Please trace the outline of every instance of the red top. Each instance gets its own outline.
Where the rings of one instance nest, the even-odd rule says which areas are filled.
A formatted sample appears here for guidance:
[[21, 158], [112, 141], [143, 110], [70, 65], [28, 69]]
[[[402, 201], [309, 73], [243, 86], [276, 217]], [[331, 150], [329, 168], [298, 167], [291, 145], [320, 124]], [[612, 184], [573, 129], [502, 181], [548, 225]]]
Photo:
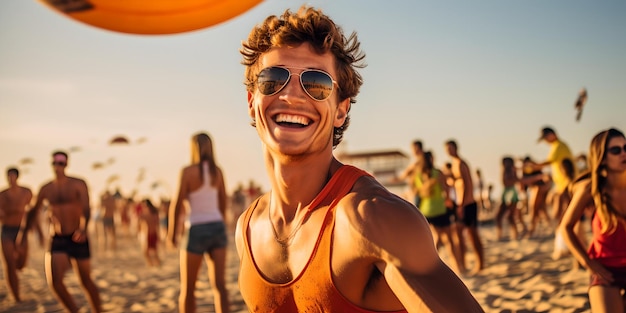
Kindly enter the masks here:
[[618, 219], [617, 227], [614, 232], [609, 234], [601, 233], [602, 223], [600, 219], [596, 213], [592, 221], [592, 226], [593, 236], [591, 244], [588, 251], [588, 255], [593, 259], [597, 259], [603, 265], [611, 267], [626, 267], [626, 228], [623, 221]]
[[[241, 260], [239, 279], [240, 290], [243, 298], [251, 312], [350, 312], [363, 313], [374, 312], [358, 307], [345, 298], [336, 288], [333, 281], [330, 262], [331, 258], [332, 238], [335, 220], [334, 209], [339, 200], [349, 193], [358, 177], [370, 174], [351, 166], [343, 165], [333, 176], [325, 187], [312, 202], [310, 209], [314, 209], [321, 206], [329, 205], [321, 230], [314, 248], [307, 264], [299, 275], [290, 282], [280, 284], [267, 281], [258, 270], [253, 258], [247, 235], [243, 236], [245, 248]], [[247, 234], [249, 222], [256, 205], [245, 212], [243, 234]]]

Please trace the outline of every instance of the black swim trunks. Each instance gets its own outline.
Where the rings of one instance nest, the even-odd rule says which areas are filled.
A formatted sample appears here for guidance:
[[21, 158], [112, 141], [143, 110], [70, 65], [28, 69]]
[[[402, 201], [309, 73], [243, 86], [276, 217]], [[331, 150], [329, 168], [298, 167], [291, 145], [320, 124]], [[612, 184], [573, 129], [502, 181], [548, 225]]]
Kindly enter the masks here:
[[1, 231], [1, 235], [2, 240], [10, 240], [14, 242], [16, 241], [20, 228], [20, 226], [14, 226], [2, 225]]
[[470, 227], [476, 227], [478, 224], [478, 207], [476, 202], [474, 202], [467, 205], [462, 208], [463, 216], [462, 221], [461, 221], [465, 226]]
[[426, 218], [429, 224], [433, 225], [435, 227], [439, 228], [443, 227], [447, 227], [451, 225], [451, 220], [450, 213], [449, 215], [447, 211], [446, 213], [433, 217], [428, 217]]
[[50, 249], [50, 253], [66, 253], [70, 257], [77, 259], [86, 259], [90, 258], [90, 251], [88, 239], [87, 241], [81, 243], [75, 242], [71, 239], [73, 235], [54, 235], [51, 242]]

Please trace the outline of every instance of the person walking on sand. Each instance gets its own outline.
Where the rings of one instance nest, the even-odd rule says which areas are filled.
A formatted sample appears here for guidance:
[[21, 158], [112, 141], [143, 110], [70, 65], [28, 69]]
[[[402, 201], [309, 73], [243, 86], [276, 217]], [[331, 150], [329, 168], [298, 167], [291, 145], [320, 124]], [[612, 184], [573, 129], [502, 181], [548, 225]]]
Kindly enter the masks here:
[[144, 248], [144, 255], [147, 265], [151, 267], [155, 266], [157, 267], [161, 265], [161, 261], [158, 254], [159, 232], [160, 231], [159, 210], [152, 202], [150, 199], [144, 199], [140, 219], [141, 230], [140, 232], [144, 238], [143, 244]]
[[[466, 161], [461, 158], [458, 152], [458, 146], [455, 140], [448, 140], [445, 144], [446, 151], [451, 158], [451, 165], [452, 163], [451, 173], [453, 177], [457, 204], [457, 220], [461, 229], [461, 235], [467, 234], [471, 242], [476, 259], [476, 265], [470, 274], [475, 274], [481, 271], [484, 267], [484, 251], [478, 230], [478, 207], [474, 197], [474, 188], [470, 169]], [[466, 250], [463, 238], [459, 238], [463, 268], [466, 268], [465, 259]]]
[[522, 226], [522, 232], [525, 233], [527, 229], [517, 205], [519, 200], [517, 186], [521, 181], [517, 173], [513, 157], [502, 157], [502, 178], [503, 190], [499, 208], [496, 217], [496, 236], [498, 240], [502, 240], [502, 220], [507, 213], [507, 217], [509, 224], [511, 236], [510, 240], [519, 240], [517, 224], [520, 223]]
[[531, 238], [534, 234], [537, 227], [542, 219], [550, 228], [551, 220], [547, 212], [547, 196], [551, 186], [551, 179], [549, 175], [543, 173], [542, 169], [538, 169], [534, 166], [535, 162], [530, 156], [526, 156], [522, 162], [522, 171], [523, 189], [526, 193], [526, 197], [530, 214], [530, 221], [527, 234], [524, 236], [527, 238]]
[[485, 191], [484, 180], [481, 169], [476, 169], [475, 172], [477, 184], [477, 186], [478, 202], [480, 211], [484, 212], [485, 213], [491, 213], [491, 207], [487, 204], [486, 204], [484, 192], [485, 194]]
[[180, 269], [181, 275], [179, 305], [179, 311], [187, 313], [196, 311], [195, 287], [203, 257], [207, 264], [208, 272], [214, 296], [215, 311], [219, 313], [229, 312], [229, 299], [225, 279], [227, 239], [225, 222], [227, 199], [223, 172], [217, 164], [215, 159], [212, 139], [205, 133], [197, 133], [191, 139], [191, 165], [182, 168], [177, 198], [170, 210], [168, 239], [176, 247], [179, 222], [185, 213], [185, 208], [188, 208], [184, 238], [180, 252]]
[[116, 248], [116, 239], [115, 220], [115, 216], [117, 209], [117, 201], [113, 195], [107, 190], [101, 197], [101, 212], [102, 210], [101, 222], [103, 227], [102, 230], [102, 243], [105, 251], [111, 252], [115, 252]]
[[431, 228], [435, 241], [436, 248], [441, 244], [446, 248], [450, 261], [458, 274], [462, 274], [465, 270], [461, 261], [460, 248], [458, 245], [458, 241], [453, 239], [453, 231], [451, 227], [451, 218], [446, 203], [452, 201], [449, 194], [446, 182], [446, 178], [442, 172], [434, 166], [434, 158], [432, 152], [426, 150], [419, 172], [421, 174], [415, 176], [415, 184], [419, 195], [421, 199], [419, 209], [426, 218]]
[[48, 284], [63, 306], [70, 312], [78, 312], [79, 308], [68, 291], [63, 281], [65, 273], [68, 269], [67, 265], [71, 263], [73, 269], [77, 276], [81, 286], [86, 293], [92, 312], [101, 312], [101, 302], [98, 290], [91, 277], [90, 247], [87, 232], [91, 212], [89, 198], [89, 192], [86, 182], [82, 179], [65, 175], [65, 170], [68, 163], [68, 154], [62, 151], [55, 151], [52, 155], [52, 165], [55, 176], [53, 180], [43, 185], [37, 195], [36, 203], [32, 209], [35, 214], [27, 223], [26, 229], [30, 229], [33, 223], [38, 220], [38, 216], [45, 202], [47, 202], [50, 225], [52, 236], [50, 244], [50, 251], [45, 254], [45, 271]]
[[[17, 244], [18, 235], [22, 229], [26, 214], [26, 210], [33, 196], [30, 188], [18, 185], [19, 171], [17, 168], [9, 168], [6, 173], [9, 186], [8, 188], [0, 192], [0, 222], [2, 225], [0, 237], [2, 250], [2, 258], [5, 277], [8, 289], [16, 302], [21, 301], [17, 271], [22, 269], [25, 265], [27, 257], [28, 247], [28, 240], [21, 240], [21, 245]], [[21, 235], [26, 237], [26, 234]]]
[[[578, 182], [572, 192], [572, 198], [565, 212], [559, 229], [572, 253], [576, 258], [590, 273], [590, 286], [588, 293], [592, 312], [626, 312], [626, 299], [624, 295], [626, 291], [626, 250], [624, 246], [626, 239], [626, 138], [623, 132], [615, 128], [611, 128], [600, 132], [593, 137], [589, 150], [589, 165], [590, 173], [589, 177]], [[596, 211], [592, 220], [592, 233], [591, 244], [587, 251], [582, 245], [576, 233], [575, 226], [579, 222], [585, 211], [591, 204], [595, 204]]]
[[415, 178], [418, 174], [423, 162], [424, 153], [423, 148], [423, 144], [421, 140], [414, 140], [411, 145], [414, 159], [397, 178], [398, 181], [403, 181], [409, 179], [409, 185], [411, 188], [411, 192], [413, 195], [413, 202], [415, 206], [419, 208], [420, 204], [420, 199], [419, 192], [415, 188], [414, 181], [415, 183]]
[[303, 6], [296, 12], [287, 10], [280, 16], [271, 15], [252, 29], [242, 48], [249, 115], [261, 141], [271, 190], [255, 200], [239, 219], [236, 231], [236, 245], [240, 260], [239, 284], [242, 297], [251, 312], [374, 312], [378, 311], [413, 312], [479, 312], [483, 311], [462, 281], [438, 256], [427, 221], [415, 206], [387, 190], [371, 176], [358, 168], [340, 163], [333, 155], [333, 150], [341, 141], [350, 119], [348, 114], [363, 81], [356, 68], [362, 66], [363, 57], [356, 34], [346, 37], [340, 27], [318, 9]]
[[533, 168], [536, 170], [540, 170], [544, 167], [549, 165], [551, 169], [551, 176], [554, 183], [553, 206], [553, 219], [558, 222], [561, 218], [562, 212], [561, 208], [566, 189], [569, 182], [567, 175], [562, 166], [562, 162], [564, 159], [568, 159], [573, 162], [573, 157], [569, 146], [559, 138], [553, 128], [549, 127], [544, 127], [538, 140], [539, 142], [544, 141], [550, 145], [550, 151], [545, 161], [543, 162], [534, 164]]

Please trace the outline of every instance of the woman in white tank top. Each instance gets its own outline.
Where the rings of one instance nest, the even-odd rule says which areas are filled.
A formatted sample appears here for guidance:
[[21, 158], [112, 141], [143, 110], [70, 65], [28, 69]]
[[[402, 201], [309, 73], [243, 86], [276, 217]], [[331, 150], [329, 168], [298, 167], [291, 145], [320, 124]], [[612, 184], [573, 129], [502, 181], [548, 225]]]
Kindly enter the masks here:
[[180, 265], [181, 279], [179, 303], [179, 312], [195, 312], [196, 304], [194, 295], [196, 283], [203, 256], [207, 263], [209, 276], [214, 294], [215, 312], [229, 312], [229, 301], [225, 283], [226, 253], [227, 238], [224, 220], [227, 199], [223, 174], [220, 168], [216, 165], [211, 138], [205, 133], [199, 133], [192, 136], [191, 149], [191, 164], [182, 169], [177, 199], [170, 209], [170, 223], [168, 229], [168, 239], [176, 247], [181, 219], [185, 217], [185, 229], [180, 251]]

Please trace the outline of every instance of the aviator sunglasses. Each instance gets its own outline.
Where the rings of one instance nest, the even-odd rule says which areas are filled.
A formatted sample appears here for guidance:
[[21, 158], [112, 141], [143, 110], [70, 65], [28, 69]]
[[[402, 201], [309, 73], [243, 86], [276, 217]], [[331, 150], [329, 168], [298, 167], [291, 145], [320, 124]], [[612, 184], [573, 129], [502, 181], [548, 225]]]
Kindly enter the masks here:
[[626, 152], [626, 145], [622, 146], [624, 147], [617, 146], [609, 147], [607, 150], [610, 154], [615, 155], [619, 155], [622, 151]]
[[335, 82], [332, 78], [329, 73], [315, 69], [291, 68], [304, 70], [299, 74], [292, 74], [288, 68], [275, 66], [268, 67], [260, 71], [257, 78], [257, 86], [261, 94], [268, 96], [274, 95], [282, 90], [288, 83], [292, 75], [299, 76], [301, 86], [308, 96], [317, 101], [322, 101], [328, 99], [332, 93]]

